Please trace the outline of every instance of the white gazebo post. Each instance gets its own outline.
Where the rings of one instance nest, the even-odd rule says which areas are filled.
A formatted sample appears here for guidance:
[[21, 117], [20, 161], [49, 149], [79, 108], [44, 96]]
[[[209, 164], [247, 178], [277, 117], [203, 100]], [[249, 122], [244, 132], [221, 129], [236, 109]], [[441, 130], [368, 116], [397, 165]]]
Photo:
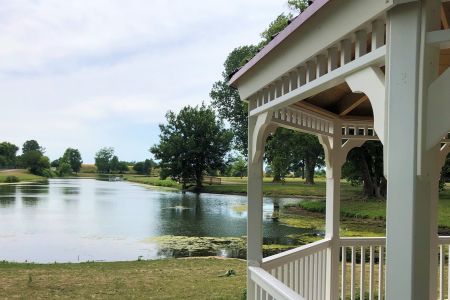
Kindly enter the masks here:
[[[265, 141], [267, 137], [266, 130], [269, 124], [270, 118], [269, 113], [263, 113], [254, 117], [249, 117], [248, 125], [249, 129], [248, 134], [249, 138], [248, 143], [248, 184], [247, 188], [248, 202], [247, 231], [247, 265], [250, 267], [260, 267], [262, 262], [263, 226], [263, 157]], [[255, 299], [255, 286], [248, 273], [247, 276], [247, 299]]]
[[339, 242], [340, 236], [339, 232], [340, 226], [340, 184], [342, 167], [350, 150], [363, 144], [365, 140], [348, 140], [342, 145], [342, 128], [340, 120], [333, 121], [333, 136], [327, 136], [319, 135], [319, 140], [324, 149], [326, 166], [326, 213], [325, 238], [330, 240], [330, 246], [327, 251], [326, 282], [326, 292], [325, 299], [339, 299], [339, 281], [335, 279], [339, 277], [339, 252], [340, 246]]
[[428, 134], [427, 113], [430, 98], [427, 95], [430, 84], [437, 76], [438, 68], [439, 48], [426, 45], [427, 32], [439, 29], [439, 13], [440, 1], [433, 0], [429, 1], [414, 1], [404, 4], [400, 4], [391, 9], [388, 14], [388, 33], [387, 42], [388, 48], [386, 69], [387, 83], [387, 131], [385, 147], [387, 154], [386, 170], [388, 183], [387, 206], [387, 243], [386, 266], [386, 299], [436, 299], [437, 239], [437, 192], [432, 192], [436, 185], [437, 146], [427, 147], [425, 141]]

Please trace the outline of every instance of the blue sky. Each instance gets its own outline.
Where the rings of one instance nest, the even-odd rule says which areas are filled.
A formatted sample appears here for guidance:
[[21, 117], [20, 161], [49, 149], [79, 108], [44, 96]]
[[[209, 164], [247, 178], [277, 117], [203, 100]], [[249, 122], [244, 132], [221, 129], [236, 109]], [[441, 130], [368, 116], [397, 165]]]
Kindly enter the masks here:
[[85, 162], [90, 163], [99, 147], [112, 146], [121, 160], [142, 160], [151, 156], [148, 151], [149, 147], [158, 142], [159, 123], [164, 122], [164, 115], [169, 110], [177, 111], [186, 104], [194, 105], [209, 101], [209, 92], [213, 83], [220, 79], [224, 61], [228, 53], [235, 47], [260, 41], [259, 35], [277, 15], [288, 10], [286, 0], [214, 0], [210, 1], [154, 0], [82, 0], [72, 1], [50, 0], [24, 0], [0, 1], [0, 141], [9, 141], [21, 146], [26, 139], [35, 139], [48, 150], [46, 154], [52, 159], [59, 157], [68, 146], [80, 149]]

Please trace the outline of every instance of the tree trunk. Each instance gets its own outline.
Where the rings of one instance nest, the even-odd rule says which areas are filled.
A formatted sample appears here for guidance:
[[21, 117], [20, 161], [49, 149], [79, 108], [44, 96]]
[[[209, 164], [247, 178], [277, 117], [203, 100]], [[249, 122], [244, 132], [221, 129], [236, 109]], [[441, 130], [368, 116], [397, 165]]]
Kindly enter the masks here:
[[315, 184], [314, 180], [315, 168], [317, 159], [315, 158], [306, 158], [305, 161], [305, 183], [308, 184], [313, 185]]

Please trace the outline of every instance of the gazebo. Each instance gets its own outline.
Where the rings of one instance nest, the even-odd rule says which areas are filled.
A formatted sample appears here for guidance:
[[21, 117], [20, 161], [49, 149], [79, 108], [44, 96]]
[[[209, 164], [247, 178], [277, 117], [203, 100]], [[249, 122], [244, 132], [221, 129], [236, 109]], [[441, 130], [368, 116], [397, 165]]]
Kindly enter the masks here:
[[[448, 258], [450, 238], [437, 236], [438, 187], [439, 173], [450, 148], [450, 36], [450, 0], [316, 0], [251, 60], [232, 76], [229, 83], [238, 89], [241, 97], [249, 103], [248, 240], [248, 299], [357, 299], [442, 299], [450, 297], [450, 280], [444, 270], [450, 266]], [[284, 127], [317, 135], [325, 150], [327, 183], [326, 198], [326, 234], [323, 240], [262, 259], [262, 211], [263, 155], [266, 137], [277, 127]], [[368, 140], [380, 140], [384, 147], [384, 168], [387, 181], [387, 238], [344, 238], [339, 236], [341, 167], [351, 149], [359, 146]]]

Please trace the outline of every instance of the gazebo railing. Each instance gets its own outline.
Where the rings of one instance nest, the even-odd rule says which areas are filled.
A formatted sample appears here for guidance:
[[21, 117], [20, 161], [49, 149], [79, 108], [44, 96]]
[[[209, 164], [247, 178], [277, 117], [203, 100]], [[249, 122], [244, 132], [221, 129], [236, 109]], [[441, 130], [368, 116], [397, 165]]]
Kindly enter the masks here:
[[[318, 300], [325, 299], [326, 295], [327, 252], [330, 246], [330, 239], [325, 239], [275, 255], [263, 259], [262, 268], [249, 267], [249, 275], [253, 284], [255, 300], [263, 300], [311, 299]], [[339, 239], [340, 253], [340, 270], [339, 274], [340, 292], [340, 299], [360, 299], [385, 299], [385, 272], [386, 238], [382, 237], [353, 237]], [[450, 293], [450, 236], [439, 236], [438, 251], [438, 284], [437, 288], [439, 300], [450, 299]]]
[[325, 299], [326, 279], [326, 253], [331, 240], [326, 239], [287, 251], [264, 259], [261, 267], [275, 278], [297, 294], [307, 299]]

